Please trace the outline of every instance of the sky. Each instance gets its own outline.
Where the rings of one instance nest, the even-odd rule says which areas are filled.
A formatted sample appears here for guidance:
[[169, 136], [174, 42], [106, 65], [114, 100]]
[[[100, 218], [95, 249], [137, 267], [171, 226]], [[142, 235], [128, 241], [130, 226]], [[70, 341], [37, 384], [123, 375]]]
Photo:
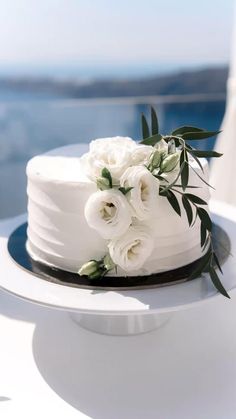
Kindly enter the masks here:
[[176, 67], [185, 67], [215, 65], [222, 65], [228, 62], [230, 54], [233, 20], [233, 0], [145, 0], [0, 0], [0, 72], [24, 71], [31, 72], [46, 69], [52, 72], [57, 68], [63, 70], [83, 67], [99, 73], [99, 68], [108, 73], [115, 70], [121, 73], [123, 68], [129, 68], [133, 71], [149, 71], [152, 67], [166, 70]]

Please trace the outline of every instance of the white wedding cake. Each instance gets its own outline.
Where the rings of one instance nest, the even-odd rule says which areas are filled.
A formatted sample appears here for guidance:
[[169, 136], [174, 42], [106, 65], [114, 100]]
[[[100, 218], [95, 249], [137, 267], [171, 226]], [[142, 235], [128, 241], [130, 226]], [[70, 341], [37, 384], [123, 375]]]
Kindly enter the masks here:
[[197, 205], [203, 203], [206, 211], [209, 198], [208, 177], [208, 164], [206, 158], [194, 159], [189, 153], [188, 164], [194, 170], [189, 170], [187, 189], [183, 191], [181, 183], [181, 149], [161, 139], [154, 145], [139, 144], [127, 137], [114, 137], [91, 141], [88, 152], [81, 156], [79, 144], [59, 148], [31, 159], [27, 166], [28, 222], [27, 239], [27, 250], [32, 259], [53, 267], [83, 275], [97, 276], [101, 273], [113, 276], [141, 276], [176, 269], [201, 258], [206, 250], [202, 249], [200, 233], [201, 209], [198, 218], [195, 213], [196, 207], [196, 191], [199, 198]]

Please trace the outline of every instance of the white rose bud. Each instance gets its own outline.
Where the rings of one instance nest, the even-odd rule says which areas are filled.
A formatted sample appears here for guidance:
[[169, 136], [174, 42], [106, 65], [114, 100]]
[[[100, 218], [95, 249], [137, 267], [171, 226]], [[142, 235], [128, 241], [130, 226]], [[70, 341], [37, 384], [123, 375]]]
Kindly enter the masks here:
[[119, 191], [115, 189], [108, 189], [110, 190], [99, 191], [92, 194], [89, 198], [85, 206], [85, 217], [89, 226], [97, 231], [103, 238], [108, 239], [122, 235], [128, 228], [131, 223], [131, 212], [130, 207], [124, 195]]
[[124, 235], [118, 238], [111, 240], [108, 245], [109, 251], [112, 259], [116, 265], [117, 265], [125, 271], [129, 272], [132, 271], [136, 271], [140, 269], [151, 254], [153, 250], [154, 246], [154, 241], [149, 231], [146, 227], [142, 226], [131, 226]]
[[176, 152], [176, 153], [168, 155], [162, 162], [160, 167], [162, 172], [169, 172], [175, 169], [179, 161], [180, 153]]
[[159, 194], [159, 180], [154, 177], [146, 167], [142, 166], [134, 166], [127, 168], [120, 180], [121, 187], [127, 188], [132, 187], [129, 193], [126, 195], [132, 209], [132, 214], [140, 220], [149, 219], [157, 209]]

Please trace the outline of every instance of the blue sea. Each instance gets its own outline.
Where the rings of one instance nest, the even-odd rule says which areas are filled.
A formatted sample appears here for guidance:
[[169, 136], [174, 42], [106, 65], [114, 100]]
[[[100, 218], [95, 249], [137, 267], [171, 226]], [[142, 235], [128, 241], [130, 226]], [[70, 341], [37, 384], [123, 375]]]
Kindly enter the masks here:
[[[25, 166], [28, 159], [35, 155], [46, 151], [50, 149], [74, 143], [87, 143], [95, 138], [119, 135], [124, 136], [129, 136], [137, 140], [141, 138], [140, 119], [141, 113], [149, 114], [149, 105], [141, 103], [136, 100], [109, 99], [97, 100], [74, 100], [18, 94], [11, 95], [0, 91], [0, 194], [1, 198], [0, 213], [0, 218], [9, 217], [26, 211], [26, 189]], [[166, 133], [181, 125], [194, 125], [211, 130], [217, 130], [220, 126], [224, 113], [225, 103], [224, 99], [211, 100], [186, 101], [182, 100], [168, 103], [159, 99], [155, 107], [158, 113], [161, 132]], [[201, 141], [201, 148], [211, 149], [214, 144], [214, 139]]]

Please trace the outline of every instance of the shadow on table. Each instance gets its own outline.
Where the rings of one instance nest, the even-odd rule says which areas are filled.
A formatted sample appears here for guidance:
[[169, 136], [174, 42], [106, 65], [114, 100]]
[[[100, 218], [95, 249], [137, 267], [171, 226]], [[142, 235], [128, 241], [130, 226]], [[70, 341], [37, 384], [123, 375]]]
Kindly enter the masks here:
[[[192, 418], [205, 417], [206, 406], [211, 409], [212, 417], [227, 417], [217, 404], [217, 399], [223, 400], [226, 406], [236, 402], [234, 395], [235, 388], [232, 384], [232, 376], [236, 377], [236, 365], [235, 360], [236, 342], [232, 338], [232, 325], [226, 324], [215, 304], [209, 305], [213, 308], [205, 308], [191, 310], [191, 318], [188, 312], [178, 313], [166, 327], [147, 334], [130, 337], [120, 337], [100, 335], [84, 330], [74, 323], [66, 313], [53, 313], [46, 321], [36, 324], [33, 340], [33, 353], [37, 367], [47, 383], [59, 396], [75, 408], [94, 419], [137, 419]], [[225, 386], [218, 385], [223, 382]]]

